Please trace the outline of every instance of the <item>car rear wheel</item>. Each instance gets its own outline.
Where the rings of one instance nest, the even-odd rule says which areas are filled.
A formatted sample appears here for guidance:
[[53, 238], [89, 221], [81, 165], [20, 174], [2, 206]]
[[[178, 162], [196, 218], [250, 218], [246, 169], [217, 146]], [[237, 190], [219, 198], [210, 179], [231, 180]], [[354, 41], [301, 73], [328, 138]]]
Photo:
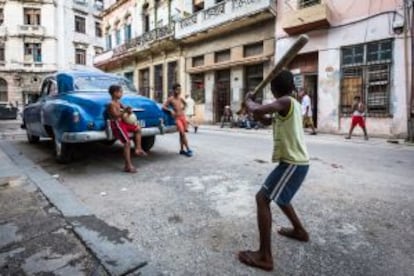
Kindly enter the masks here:
[[39, 136], [32, 135], [26, 131], [27, 137], [29, 143], [34, 144], [39, 142], [40, 138]]
[[61, 142], [59, 138], [54, 134], [57, 132], [54, 132], [53, 143], [54, 141], [54, 146], [55, 158], [58, 163], [62, 163], [63, 164], [71, 162], [73, 150], [73, 145], [69, 143], [67, 143]]
[[147, 137], [142, 137], [141, 142], [141, 146], [144, 151], [148, 152], [153, 146], [155, 142], [155, 136], [149, 136]]

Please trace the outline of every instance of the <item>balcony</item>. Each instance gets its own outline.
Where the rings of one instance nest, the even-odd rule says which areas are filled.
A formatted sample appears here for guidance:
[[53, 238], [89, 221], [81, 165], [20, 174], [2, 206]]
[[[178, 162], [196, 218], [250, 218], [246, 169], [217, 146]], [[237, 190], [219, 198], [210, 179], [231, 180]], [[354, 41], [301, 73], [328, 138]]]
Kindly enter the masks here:
[[[149, 49], [150, 45], [153, 52], [158, 48], [160, 51], [164, 47], [168, 47], [169, 42], [168, 38], [174, 37], [174, 25], [172, 24], [158, 28], [157, 28], [145, 33], [142, 35], [134, 38], [127, 42], [101, 54], [95, 57], [94, 64], [98, 65], [103, 64], [109, 61], [114, 58], [128, 57], [132, 54], [138, 54], [144, 50]], [[157, 47], [153, 46], [157, 43]]]
[[177, 22], [175, 28], [175, 37], [178, 39], [183, 39], [204, 32], [212, 34], [218, 34], [224, 31], [234, 30], [235, 29], [242, 26], [256, 23], [262, 20], [274, 17], [275, 11], [274, 0], [226, 0], [213, 6], [198, 12]]
[[18, 25], [19, 36], [39, 37], [41, 37], [45, 36], [45, 29], [43, 26], [37, 25], [20, 25], [19, 27]]
[[326, 28], [330, 26], [331, 18], [331, 13], [329, 7], [325, 4], [318, 4], [303, 8], [283, 14], [282, 27], [284, 31], [290, 35], [295, 35], [307, 32], [313, 30], [322, 28]]

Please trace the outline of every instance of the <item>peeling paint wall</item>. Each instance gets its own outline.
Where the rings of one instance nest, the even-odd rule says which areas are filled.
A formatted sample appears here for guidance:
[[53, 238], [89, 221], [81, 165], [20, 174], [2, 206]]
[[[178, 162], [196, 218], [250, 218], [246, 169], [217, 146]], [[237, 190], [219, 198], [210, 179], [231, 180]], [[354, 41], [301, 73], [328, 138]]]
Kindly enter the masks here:
[[[391, 68], [390, 89], [390, 101], [391, 117], [385, 118], [367, 118], [367, 125], [368, 131], [371, 135], [405, 137], [407, 130], [407, 95], [410, 91], [406, 88], [410, 81], [409, 74], [412, 67], [410, 53], [406, 56], [404, 50], [404, 37], [393, 32], [392, 23], [394, 19], [393, 11], [401, 12], [402, 1], [362, 1], [357, 5], [352, 5], [352, 1], [325, 1], [331, 10], [333, 20], [329, 29], [315, 30], [308, 33], [310, 40], [300, 53], [318, 52], [318, 128], [322, 131], [337, 133], [347, 133], [350, 126], [350, 118], [341, 117], [339, 112], [341, 83], [341, 47], [386, 39], [393, 39], [393, 56]], [[283, 10], [291, 8], [284, 4], [278, 6], [279, 11], [276, 26], [276, 59], [278, 60], [296, 38], [289, 36], [281, 29], [280, 23], [283, 17]], [[291, 4], [297, 1], [286, 1]], [[356, 128], [356, 133], [361, 133]]]

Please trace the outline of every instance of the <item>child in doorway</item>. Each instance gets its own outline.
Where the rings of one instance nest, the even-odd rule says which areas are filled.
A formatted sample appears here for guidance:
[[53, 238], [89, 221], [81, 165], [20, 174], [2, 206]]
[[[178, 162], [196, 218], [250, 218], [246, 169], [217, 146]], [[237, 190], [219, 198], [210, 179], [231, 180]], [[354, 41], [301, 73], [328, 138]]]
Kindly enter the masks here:
[[125, 164], [124, 171], [131, 173], [136, 173], [137, 171], [133, 165], [131, 159], [130, 153], [131, 147], [131, 143], [129, 137], [130, 132], [134, 133], [135, 149], [135, 154], [138, 156], [146, 156], [147, 154], [142, 150], [141, 145], [141, 131], [140, 126], [136, 124], [132, 125], [127, 123], [122, 120], [123, 114], [126, 113], [130, 114], [132, 111], [131, 107], [127, 107], [123, 105], [120, 101], [123, 94], [122, 87], [118, 85], [111, 85], [109, 88], [109, 93], [112, 99], [108, 107], [108, 113], [111, 127], [114, 137], [120, 140], [124, 145], [124, 154]]
[[[255, 120], [260, 120], [263, 124], [268, 125], [273, 124], [274, 147], [273, 152], [273, 162], [279, 162], [278, 166], [270, 173], [256, 196], [258, 224], [260, 237], [260, 246], [258, 251], [243, 251], [239, 252], [238, 257], [241, 262], [249, 266], [256, 267], [268, 271], [273, 270], [273, 261], [271, 247], [271, 231], [272, 221], [270, 204], [273, 200], [281, 209], [293, 226], [293, 228], [283, 228], [279, 229], [278, 233], [283, 236], [305, 242], [309, 240], [308, 234], [303, 226], [290, 202], [304, 180], [309, 168], [309, 158], [304, 139], [304, 132], [302, 126], [302, 116], [300, 103], [291, 96], [294, 89], [293, 75], [288, 71], [283, 71], [271, 81], [271, 90], [276, 100], [269, 104], [261, 105], [254, 102], [252, 93], [246, 96], [246, 105], [249, 111], [253, 113]], [[268, 117], [269, 114], [274, 117]]]

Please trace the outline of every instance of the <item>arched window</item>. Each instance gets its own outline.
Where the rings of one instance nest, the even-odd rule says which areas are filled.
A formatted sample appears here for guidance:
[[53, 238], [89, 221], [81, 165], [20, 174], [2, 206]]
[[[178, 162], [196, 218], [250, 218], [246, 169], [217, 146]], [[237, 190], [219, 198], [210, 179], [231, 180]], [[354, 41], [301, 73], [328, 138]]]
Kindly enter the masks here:
[[6, 80], [5, 80], [1, 78], [0, 79], [0, 102], [8, 102], [8, 93], [7, 84]]

